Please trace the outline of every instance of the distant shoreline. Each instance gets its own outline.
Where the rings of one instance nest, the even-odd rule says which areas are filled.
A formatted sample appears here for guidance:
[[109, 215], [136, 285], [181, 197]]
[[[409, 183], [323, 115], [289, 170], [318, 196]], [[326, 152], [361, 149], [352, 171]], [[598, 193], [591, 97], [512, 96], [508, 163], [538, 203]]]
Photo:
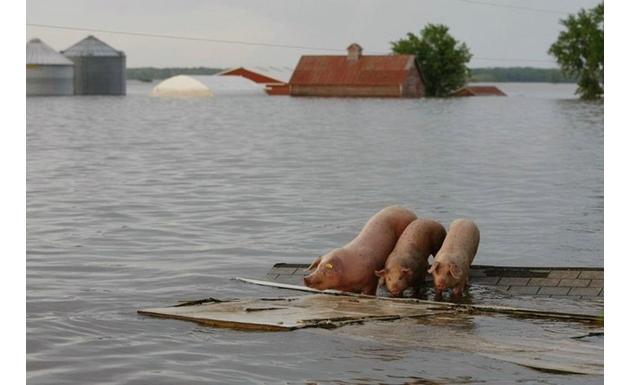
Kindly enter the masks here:
[[554, 68], [515, 67], [494, 67], [492, 68], [472, 68], [470, 82], [521, 82], [554, 83], [576, 83], [576, 77], [565, 76], [560, 69]]
[[[513, 67], [493, 67], [491, 68], [472, 68], [470, 82], [473, 83], [487, 83], [491, 82], [495, 83], [512, 82], [539, 83], [576, 83], [575, 77], [566, 77], [559, 69], [553, 68]], [[165, 79], [178, 74], [201, 75], [212, 75], [225, 70], [224, 68], [202, 67], [167, 67], [163, 68], [149, 67], [127, 68], [127, 79], [132, 80], [146, 81], [146, 82]]]

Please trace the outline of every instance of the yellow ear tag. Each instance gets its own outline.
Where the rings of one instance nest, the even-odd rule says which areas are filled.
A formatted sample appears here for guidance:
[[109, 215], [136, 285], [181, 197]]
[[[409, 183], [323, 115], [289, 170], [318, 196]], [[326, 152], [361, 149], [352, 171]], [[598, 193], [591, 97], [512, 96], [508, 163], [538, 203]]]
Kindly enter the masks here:
[[333, 269], [333, 265], [330, 263], [328, 263], [324, 266], [328, 269]]

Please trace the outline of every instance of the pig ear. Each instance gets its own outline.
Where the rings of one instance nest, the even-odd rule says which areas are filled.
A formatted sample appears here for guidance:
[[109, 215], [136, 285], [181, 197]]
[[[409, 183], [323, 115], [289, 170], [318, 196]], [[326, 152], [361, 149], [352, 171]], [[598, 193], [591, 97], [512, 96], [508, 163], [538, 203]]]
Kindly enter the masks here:
[[463, 272], [459, 266], [457, 264], [450, 262], [449, 265], [449, 270], [451, 274], [455, 279], [459, 279], [462, 277], [463, 273]]
[[312, 263], [306, 270], [307, 271], [309, 271], [315, 268], [317, 268], [321, 261], [322, 256], [320, 256], [316, 258]]
[[381, 269], [383, 270], [375, 270], [374, 272], [377, 277], [383, 277], [385, 274], [385, 269]]
[[432, 274], [433, 272], [437, 272], [438, 266], [439, 268], [440, 263], [434, 260], [429, 270], [428, 269], [428, 273]]
[[408, 268], [404, 267], [400, 269], [401, 273], [406, 276], [411, 274], [411, 270]]

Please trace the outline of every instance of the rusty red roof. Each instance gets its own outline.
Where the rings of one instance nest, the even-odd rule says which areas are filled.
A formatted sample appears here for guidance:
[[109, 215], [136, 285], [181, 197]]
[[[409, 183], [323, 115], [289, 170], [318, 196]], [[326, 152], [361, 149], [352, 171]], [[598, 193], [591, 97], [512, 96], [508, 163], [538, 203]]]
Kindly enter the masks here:
[[290, 84], [301, 85], [363, 85], [367, 86], [382, 85], [403, 84], [408, 75], [408, 71], [415, 65], [415, 55], [369, 55], [361, 56], [355, 60], [349, 59], [347, 55], [329, 56], [302, 56], [290, 80]]
[[244, 77], [258, 83], [262, 83], [266, 84], [271, 83], [287, 83], [293, 71], [293, 68], [287, 67], [275, 67], [271, 66], [269, 67], [239, 67], [226, 70], [219, 73], [216, 75], [226, 76], [231, 75]]
[[506, 96], [505, 93], [495, 86], [468, 86], [460, 89], [452, 93], [453, 96]]

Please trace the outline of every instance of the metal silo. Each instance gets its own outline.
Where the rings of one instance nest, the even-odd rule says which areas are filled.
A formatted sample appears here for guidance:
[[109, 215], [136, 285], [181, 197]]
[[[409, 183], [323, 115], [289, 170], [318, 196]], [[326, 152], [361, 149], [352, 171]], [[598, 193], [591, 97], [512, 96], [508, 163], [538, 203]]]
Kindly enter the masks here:
[[126, 58], [124, 52], [116, 50], [95, 37], [91, 35], [61, 52], [74, 63], [74, 93], [82, 95], [124, 95], [126, 92]]
[[72, 62], [39, 39], [36, 38], [29, 41], [26, 46], [26, 96], [45, 95], [73, 95], [73, 78], [74, 68]]

